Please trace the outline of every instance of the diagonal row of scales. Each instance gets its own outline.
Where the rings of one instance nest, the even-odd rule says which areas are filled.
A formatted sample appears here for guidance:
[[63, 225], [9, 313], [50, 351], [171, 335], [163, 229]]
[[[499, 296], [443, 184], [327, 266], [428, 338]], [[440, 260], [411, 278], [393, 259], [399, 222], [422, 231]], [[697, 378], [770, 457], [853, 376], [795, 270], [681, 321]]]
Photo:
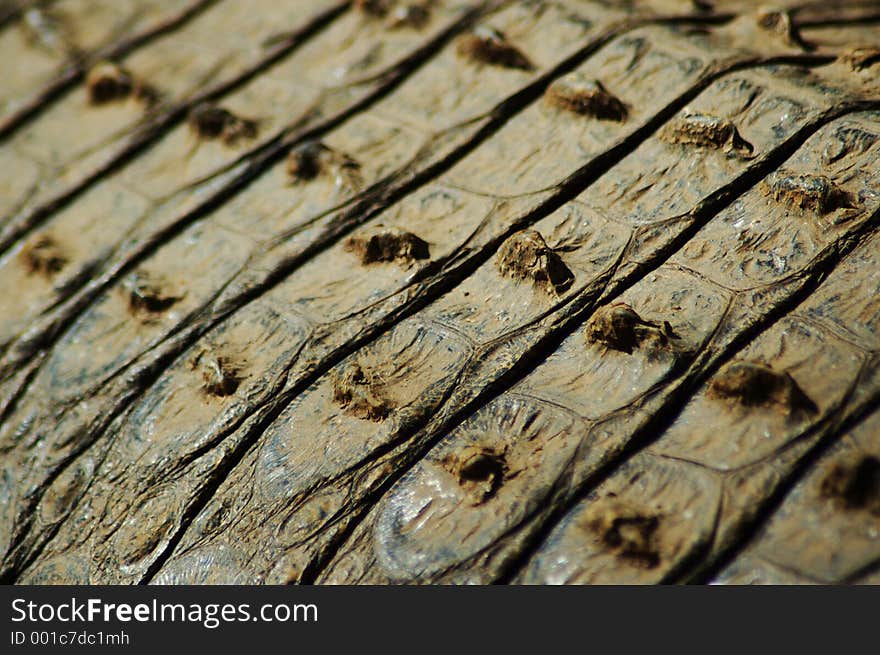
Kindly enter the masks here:
[[[7, 342], [5, 398], [16, 398], [28, 389], [4, 424], [3, 441], [15, 447], [4, 463], [9, 488], [19, 488], [20, 505], [9, 510], [0, 532], [7, 547], [29, 528], [15, 517], [29, 515], [28, 506], [44, 487], [101, 431], [94, 427], [139, 388], [138, 376], [121, 377], [139, 359], [152, 362], [160, 345], [183, 328], [196, 335], [212, 324], [205, 318], [196, 324], [193, 318], [210, 310], [218, 293], [263, 271], [265, 253], [276, 253], [273, 243], [299, 227], [328, 224], [324, 215], [343, 204], [352, 192], [337, 157], [324, 157], [325, 152], [339, 153], [358, 163], [356, 172], [363, 186], [385, 178], [387, 186], [396, 180], [395, 170], [419, 170], [420, 161], [405, 167], [419, 149], [465, 143], [492, 120], [491, 109], [533, 82], [542, 72], [481, 65], [463, 60], [452, 43], [429, 59], [423, 71], [370, 112], [361, 112], [323, 138], [316, 162], [321, 174], [292, 179], [290, 160], [271, 165], [250, 187], [173, 238], [168, 227], [190, 221], [191, 208], [215, 192], [223, 193], [227, 179], [210, 179], [198, 187], [186, 187], [153, 210], [133, 213], [133, 223], [115, 233], [111, 224], [130, 214], [120, 207], [101, 215], [115, 204], [105, 196], [111, 179], [84, 195], [75, 206], [53, 215], [40, 232], [4, 261], [3, 275], [19, 286], [34, 306], [3, 314]], [[576, 57], [592, 39], [590, 29], [558, 10], [535, 18], [525, 3], [514, 3], [491, 16], [492, 23], [510, 34], [528, 34], [531, 60], [558, 64], [542, 46], [551, 31], [566, 36]], [[333, 43], [363, 39], [360, 15], [318, 34], [282, 68], [312, 70], [326, 78], [342, 65]], [[166, 169], [176, 166], [175, 177], [187, 179], [179, 155], [188, 152], [184, 127], [120, 171], [122, 178], [137, 170], [145, 187], [156, 176], [156, 194], [167, 184]], [[452, 19], [438, 14], [439, 27], [424, 26], [393, 50], [394, 40], [382, 43], [383, 61], [391, 67], [366, 70], [370, 89], [392, 76], [398, 62], [425, 49], [438, 34], [461, 22], [461, 11]], [[61, 259], [70, 260], [71, 273], [47, 270], [31, 262], [47, 259], [46, 239], [65, 246]], [[448, 110], [432, 116], [437, 78], [454, 79], [458, 99], [447, 98]], [[32, 446], [48, 428], [48, 416], [67, 434], [47, 451], [35, 454]], [[259, 77], [252, 95], [270, 105], [281, 79]], [[49, 355], [28, 347], [63, 329], [57, 346]], [[59, 302], [56, 295], [84, 276], [88, 282]], [[317, 113], [329, 115], [344, 93], [328, 95], [330, 104]], [[392, 116], [409, 106], [412, 128]], [[90, 344], [86, 352], [64, 353], [70, 342]], [[31, 471], [22, 465], [36, 457], [45, 463]], [[358, 63], [363, 53], [349, 53], [348, 66]], [[614, 13], [602, 24], [606, 26], [622, 16]], [[355, 93], [354, 108], [367, 92]], [[383, 35], [388, 30], [381, 22], [375, 33]], [[300, 110], [309, 115], [316, 109], [305, 105]], [[123, 276], [140, 258], [146, 261]], [[279, 344], [291, 341], [279, 332]], [[450, 130], [449, 139], [434, 137]], [[167, 347], [180, 350], [179, 344], [172, 341]], [[122, 390], [107, 387], [116, 381]], [[158, 250], [149, 254], [145, 244]], [[108, 220], [95, 222], [95, 214]]]
[[[129, 93], [94, 97], [87, 83], [79, 84], [47, 106], [31, 121], [12, 133], [3, 144], [0, 161], [5, 170], [14, 170], [18, 173], [3, 182], [6, 186], [0, 196], [0, 213], [4, 246], [12, 229], [41, 207], [64, 195], [70, 188], [80, 185], [104, 167], [126, 143], [136, 138], [140, 130], [163, 113], [197, 95], [199, 89], [235, 75], [262, 58], [266, 52], [265, 41], [277, 32], [280, 24], [293, 29], [309, 17], [307, 0], [285, 3], [283, 11], [270, 11], [272, 3], [225, 0], [213, 4], [178, 27], [148, 42], [112, 63], [129, 78]], [[223, 27], [233, 20], [238, 28], [235, 33], [223, 33]], [[90, 10], [80, 22], [90, 25], [95, 18]], [[109, 204], [121, 191], [114, 186], [115, 193], [103, 198]], [[218, 153], [204, 153], [201, 158], [222, 159]], [[133, 3], [115, 3], [117, 11]], [[271, 111], [267, 105], [258, 111], [263, 114]], [[61, 10], [67, 2], [58, 2], [56, 7]], [[16, 54], [10, 61], [17, 61], [21, 55]], [[93, 62], [96, 71], [102, 62]], [[139, 88], [151, 93], [136, 93]], [[254, 109], [243, 104], [242, 109]]]
[[[865, 412], [878, 398], [876, 367], [878, 321], [872, 296], [877, 284], [868, 267], [878, 258], [878, 239], [875, 233], [850, 252], [814, 293], [743, 347], [729, 348], [736, 331], [747, 331], [763, 309], [758, 303], [725, 316], [712, 312], [718, 331], [700, 346], [695, 365], [681, 379], [707, 373], [720, 352], [729, 351], [730, 362], [711, 374], [687, 399], [673, 398], [679, 380], [663, 381], [658, 402], [678, 406], [679, 413], [669, 427], [568, 512], [523, 571], [521, 580], [531, 582], [593, 581], [634, 582], [658, 581], [672, 573], [685, 580], [712, 569], [729, 548], [737, 546], [771, 506], [775, 495], [797, 476], [798, 465], [819, 453], [845, 422]], [[864, 501], [847, 494], [865, 460], [870, 470], [871, 428], [866, 424], [842, 442], [809, 476], [806, 488], [792, 499], [799, 512], [779, 521], [771, 553], [792, 571], [803, 570], [802, 580], [841, 582], [880, 555], [876, 541], [876, 519], [870, 517], [870, 491]], [[832, 123], [826, 139], [830, 151], [852, 137], [864, 138], [865, 157], [849, 156], [829, 166], [837, 179], [869, 197], [875, 195], [869, 182], [870, 158], [876, 156], [877, 114]], [[789, 210], [787, 220], [809, 220], [793, 240], [756, 248], [751, 263], [801, 245], [814, 252], [813, 261], [825, 256], [812, 236], [817, 215]], [[722, 579], [733, 581], [764, 578], [764, 582], [794, 582], [797, 575], [779, 577], [736, 561]], [[640, 528], [636, 537], [613, 544], [610, 519], [616, 516]], [[690, 279], [690, 290], [706, 282], [695, 280], [686, 251], [674, 260]], [[794, 279], [805, 267], [785, 261], [787, 286], [794, 289], [804, 281]], [[740, 297], [767, 289], [767, 284], [740, 289]], [[760, 214], [760, 202], [745, 204], [753, 217]], [[639, 566], [639, 556], [654, 558], [655, 567]], [[710, 283], [728, 285], [733, 276], [721, 279], [714, 272]], [[616, 557], [636, 565], [612, 570]], [[534, 378], [519, 389], [528, 394], [540, 380]], [[876, 229], [877, 206], [867, 208]], [[598, 439], [596, 451], [615, 447]], [[847, 228], [837, 228], [838, 239], [846, 239]], [[829, 225], [820, 219], [818, 227], [826, 231]], [[828, 517], [820, 529], [816, 517]], [[865, 444], [854, 445], [860, 433]], [[748, 230], [758, 227], [752, 217]], [[733, 226], [737, 212], [730, 211]]]
[[[185, 78], [191, 90], [178, 89], [177, 93], [184, 97], [145, 122], [112, 116], [128, 111], [137, 101], [111, 102], [83, 111], [87, 90], [83, 87], [32, 124], [0, 152], [1, 164], [25, 172], [34, 158], [45, 160], [47, 181], [35, 180], [36, 196], [28, 191], [25, 205], [3, 225], [4, 234], [14, 245], [0, 262], [0, 274], [21, 290], [19, 297], [4, 299], [4, 316], [0, 331], [0, 341], [30, 340], [70, 319], [71, 312], [94, 295], [99, 281], [113, 279], [124, 266], [132, 264], [144, 249], [196, 220], [197, 209], [250, 167], [259, 152], [288, 131], [303, 132], [348, 111], [384, 85], [388, 70], [461, 17], [437, 13], [433, 22], [419, 30], [393, 31], [380, 50], [365, 61], [359, 39], [370, 37], [358, 15], [343, 15], [281, 62], [263, 71], [265, 59], [274, 55], [235, 50], [234, 44], [220, 44], [202, 24], [211, 17], [209, 13], [154, 45], [133, 55], [166, 72], [179, 88]], [[193, 46], [201, 39], [215, 46], [213, 60], [225, 62], [211, 82], [236, 79], [246, 67], [261, 73], [247, 83], [207, 106], [193, 98], [193, 90], [205, 86], [204, 71], [186, 76], [162, 55], [168, 50], [177, 51], [176, 39]], [[212, 111], [222, 129], [208, 132], [193, 118], [185, 124], [172, 124], [152, 135], [180, 107], [193, 106], [193, 117]], [[57, 263], [38, 276], [16, 256], [36, 247], [51, 248]], [[275, 211], [286, 216], [307, 201], [273, 178]], [[118, 167], [105, 168], [105, 164], [128, 152], [132, 144], [153, 138], [157, 141], [152, 148]], [[93, 148], [87, 156], [70, 148], [68, 130], [74, 114], [95, 121], [94, 129], [80, 121], [76, 146]], [[248, 39], [258, 43], [279, 26], [269, 19], [273, 12], [260, 12], [267, 24]], [[316, 213], [331, 207], [331, 199], [317, 195], [300, 211]], [[381, 141], [393, 128], [375, 120], [365, 139]], [[125, 60], [133, 76], [156, 81], [158, 72]], [[47, 213], [58, 198], [83, 187], [76, 202]], [[300, 8], [298, 19], [289, 21], [298, 28], [315, 18]], [[37, 152], [19, 154], [18, 142], [33, 143]], [[248, 66], [233, 64], [249, 53]], [[51, 159], [62, 157], [59, 174]], [[260, 240], [258, 229], [244, 239]], [[226, 125], [244, 128], [232, 132]], [[403, 148], [400, 157], [412, 156]]]
[[[844, 84], [857, 75], [837, 65], [827, 73], [841, 88], [817, 90], [815, 74], [737, 53], [736, 32], [686, 35], [666, 27], [645, 26], [616, 37], [490, 134], [466, 124], [431, 139], [418, 157], [359, 202], [268, 233], [229, 273], [213, 272], [216, 262], [197, 230], [215, 221], [250, 218], [256, 183], [143, 261], [187, 285], [135, 306], [147, 319], [132, 321], [132, 279], [122, 279], [99, 296], [66, 331], [6, 424], [13, 452], [5, 480], [18, 476], [19, 504], [7, 518], [10, 570], [28, 564], [25, 579], [98, 581], [183, 580], [296, 580], [329, 566], [324, 575], [356, 578], [359, 569], [397, 580], [492, 578], [503, 572], [504, 550], [518, 548], [506, 533], [529, 517], [522, 539], [541, 524], [534, 507], [545, 507], [540, 483], [574, 501], [590, 472], [621, 449], [641, 415], [631, 411], [603, 456], [585, 457], [576, 443], [617, 408], [631, 406], [634, 397], [615, 397], [612, 385], [588, 397], [601, 404], [590, 413], [540, 382], [570, 424], [558, 428], [497, 408], [500, 399], [482, 407], [482, 394], [547, 342], [576, 328], [593, 311], [648, 284], [647, 296], [681, 284], [687, 298], [643, 308], [628, 300], [641, 329], [676, 356], [651, 358], [654, 378], [637, 373], [642, 395], [666, 379], [672, 393], [712, 363], [704, 343], [722, 317], [751, 307], [757, 318], [730, 323], [749, 330], [797, 294], [803, 279], [784, 285], [794, 267], [817, 272], [869, 224], [874, 209], [865, 178], [820, 180], [808, 155], [797, 170], [799, 152], [824, 152], [810, 139], [836, 139], [834, 130], [847, 121], [872, 125]], [[738, 270], [744, 252], [710, 246], [740, 234], [725, 215], [753, 196], [768, 206], [763, 221], [784, 221], [789, 211], [820, 215], [777, 261], [740, 272], [756, 280], [704, 282], [706, 303], [704, 326], [678, 326], [668, 314], [676, 302], [693, 302], [702, 275], [650, 285], [650, 276], [699, 268], [686, 258], [713, 261], [736, 257], [729, 268]], [[400, 497], [418, 501], [409, 484], [436, 460], [453, 486], [419, 508], [401, 506]], [[478, 430], [487, 443], [462, 443], [466, 423], [448, 430], [473, 409], [514, 426], [497, 432], [512, 443], [491, 443], [490, 430]], [[419, 542], [415, 529], [396, 530], [403, 516], [424, 517], [427, 505], [465, 531], [427, 529], [436, 544]], [[109, 365], [93, 357], [67, 361], [71, 341], [93, 344], [93, 353], [119, 354], [129, 329], [153, 335]], [[354, 122], [402, 111], [401, 95], [420, 80], [417, 74], [386, 99], [327, 137], [343, 134]], [[544, 467], [520, 466], [512, 459], [514, 442], [558, 459]], [[841, 177], [864, 155], [860, 143], [838, 139]], [[571, 99], [598, 98], [614, 115], [585, 115]], [[638, 362], [638, 343], [617, 351], [605, 344], [595, 350], [608, 363], [618, 353]], [[745, 299], [757, 283], [772, 290], [772, 300], [753, 307]], [[534, 267], [521, 268], [506, 253], [534, 253]], [[61, 416], [50, 444], [43, 429], [48, 416]], [[344, 360], [344, 355], [388, 327], [388, 332]], [[88, 397], [88, 403], [63, 402], [62, 392]], [[447, 160], [449, 170], [427, 178], [436, 162]], [[433, 444], [448, 451], [417, 462]], [[249, 235], [260, 229], [237, 220], [233, 227]], [[458, 68], [474, 64], [461, 61], [460, 46], [449, 53]], [[564, 441], [544, 449], [541, 441], [555, 434]], [[389, 123], [419, 125], [398, 114]], [[767, 247], [755, 238], [738, 248]], [[590, 354], [581, 334], [579, 357]], [[722, 346], [737, 339], [717, 332]], [[322, 561], [339, 547], [340, 560]], [[144, 390], [143, 378], [160, 377]]]
[[[852, 278], [831, 276], [810, 299], [743, 348], [739, 343], [759, 330], [876, 226], [880, 199], [874, 190], [880, 114], [856, 113], [824, 124], [783, 166], [718, 213], [659, 266], [646, 263], [652, 247], [624, 248], [591, 318], [569, 333], [557, 350], [521, 380], [487, 403], [472, 401], [486, 385], [525, 353], [541, 334], [565, 326], [566, 312], [511, 335], [486, 364], [468, 370], [439, 412], [412, 441], [434, 448], [414, 462], [411, 442], [362, 465], [379, 477], [388, 463], [399, 479], [361, 524], [319, 580], [330, 582], [434, 581], [487, 582], [505, 573], [508, 563], [559, 507], [580, 500], [527, 564], [519, 582], [660, 582], [685, 571], [692, 558], [709, 565], [765, 504], [819, 437], [819, 432], [844, 399], [855, 404], [878, 390], [867, 372], [877, 348], [872, 276], [862, 273], [863, 293], [852, 296]], [[289, 415], [266, 435], [249, 471], [254, 489], [271, 498], [270, 472], [300, 458], [295, 417], [322, 396], [320, 386], [291, 406]], [[498, 320], [454, 292], [409, 322], [410, 331], [426, 325], [427, 314], [467, 335], [473, 323], [485, 330]], [[801, 202], [805, 196], [781, 192], [793, 180], [813, 184], [823, 175], [851, 199], [842, 208]], [[506, 283], [489, 264], [459, 288], [473, 296]], [[330, 486], [352, 497], [368, 474], [364, 469], [339, 476]], [[643, 442], [651, 444], [594, 489], [595, 476]], [[307, 509], [261, 500], [288, 526]], [[249, 484], [240, 480], [205, 509], [245, 498]], [[536, 227], [553, 235], [576, 210], [565, 208]], [[876, 237], [851, 253], [842, 266], [860, 265], [876, 248]], [[670, 427], [658, 435], [655, 419], [678, 407], [682, 412]], [[598, 231], [586, 207], [579, 213], [581, 230]], [[862, 340], [843, 337], [841, 325], [861, 326]], [[311, 547], [314, 537], [290, 531], [305, 543], [290, 547], [296, 554]], [[692, 393], [692, 387], [730, 357], [732, 361]], [[632, 270], [639, 281], [618, 292], [618, 282]], [[459, 419], [451, 411], [470, 402], [476, 408]], [[624, 196], [638, 197], [642, 189], [633, 183]], [[254, 532], [267, 539], [270, 520]], [[665, 231], [684, 228], [677, 221], [663, 225]], [[678, 220], [692, 224], [693, 213]]]
[[[221, 194], [227, 179], [209, 180], [200, 186], [185, 189], [151, 212], [133, 214], [138, 230], [130, 230], [123, 245], [104, 219], [88, 223], [91, 213], [72, 208], [55, 214], [28, 246], [65, 242], [74, 280], [95, 267], [92, 256], [97, 250], [99, 273], [86, 276], [89, 282], [58, 303], [56, 288], [68, 288], [64, 269], [47, 280], [21, 279], [22, 255], [29, 260], [27, 247], [5, 271], [35, 304], [30, 311], [17, 311], [29, 329], [6, 350], [7, 371], [22, 371], [8, 380], [6, 398], [16, 398], [26, 383], [29, 391], [5, 424], [5, 441], [20, 444], [8, 463], [9, 487], [21, 488], [19, 507], [7, 506], [8, 516], [1, 531], [7, 544], [18, 542], [29, 529], [27, 516], [42, 490], [88, 443], [102, 434], [98, 424], [122, 408], [141, 383], [136, 375], [121, 376], [140, 355], [147, 369], [162, 358], [154, 352], [169, 336], [187, 327], [185, 335], [197, 335], [212, 324], [210, 309], [216, 295], [225, 288], [245, 285], [254, 274], [266, 275], [266, 256], [283, 260], [288, 241], [283, 238], [298, 227], [328, 228], [342, 211], [323, 217], [344, 202], [350, 190], [336, 183], [342, 172], [336, 157], [321, 163], [324, 173], [304, 180], [291, 179], [289, 160], [272, 165], [252, 185], [172, 239], [167, 227], [190, 221], [191, 205], [198, 205], [217, 188]], [[564, 5], [536, 16], [530, 4], [516, 3], [486, 18], [528, 54], [535, 71], [469, 62], [454, 43], [438, 51], [417, 74], [369, 112], [362, 112], [323, 138], [321, 147], [359, 163], [357, 172], [365, 184], [384, 179], [384, 188], [395, 185], [402, 174], [414, 175], [455, 145], [469, 146], [483, 129], [504, 121], [492, 111], [530, 90], [551, 66], [582, 60], [622, 16], [595, 12], [604, 21], [578, 21]], [[120, 177], [140, 168], [143, 185], [158, 174], [167, 185], [163, 171], [179, 158], [185, 135], [172, 132], [165, 140], [177, 140], [165, 152], [164, 142], [120, 171]], [[58, 416], [65, 436], [48, 452], [38, 453], [44, 464], [27, 472], [29, 482], [17, 479], [25, 471], [18, 464], [33, 459], [32, 445], [46, 428], [45, 419]], [[62, 326], [66, 331], [44, 365], [29, 344], [41, 344]], [[547, 35], [561, 35], [572, 45], [566, 58], [558, 62]], [[327, 53], [340, 34], [315, 34], [312, 53]], [[80, 198], [79, 207], [88, 206], [91, 193], [100, 207], [111, 179]], [[317, 66], [316, 60], [295, 52], [290, 71]], [[71, 342], [91, 345], [81, 356], [64, 352]], [[332, 243], [332, 229], [319, 231], [316, 243]], [[20, 329], [17, 319], [7, 319], [7, 339]], [[449, 80], [451, 92], [436, 89], [436, 79]], [[148, 259], [127, 276], [117, 279], [140, 258]], [[9, 556], [15, 561], [30, 549], [24, 544]], [[168, 343], [169, 351], [179, 350], [186, 339]], [[395, 282], [405, 278], [397, 269], [387, 272]], [[348, 211], [351, 221], [364, 220], [362, 212]], [[420, 148], [426, 155], [406, 166]], [[123, 388], [118, 392], [107, 386], [115, 379]], [[147, 258], [144, 244], [159, 250]], [[20, 365], [29, 356], [33, 362], [30, 370]], [[353, 34], [356, 23], [351, 23], [343, 34]], [[407, 124], [396, 114], [405, 112], [410, 118]], [[271, 82], [263, 82], [263, 90], [275, 88]], [[109, 239], [104, 254], [98, 244]], [[168, 285], [185, 281], [185, 289]], [[89, 404], [77, 403], [83, 397], [93, 399]], [[86, 235], [79, 247], [76, 235]], [[44, 247], [36, 250], [46, 260]], [[280, 335], [280, 343], [293, 343]]]

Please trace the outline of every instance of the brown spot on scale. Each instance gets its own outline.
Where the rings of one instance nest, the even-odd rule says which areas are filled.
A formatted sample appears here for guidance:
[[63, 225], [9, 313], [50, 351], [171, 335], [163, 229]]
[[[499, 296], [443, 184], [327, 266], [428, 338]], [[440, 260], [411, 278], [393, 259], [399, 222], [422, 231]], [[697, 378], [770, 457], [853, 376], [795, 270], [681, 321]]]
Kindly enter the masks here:
[[547, 245], [541, 234], [535, 230], [527, 229], [514, 234], [500, 247], [497, 259], [498, 270], [503, 275], [521, 280], [530, 280], [535, 285], [555, 294], [562, 294], [570, 288], [574, 281], [574, 275], [557, 253]]
[[169, 291], [169, 286], [164, 280], [144, 272], [138, 272], [123, 281], [123, 286], [128, 297], [129, 307], [132, 312], [138, 314], [157, 314], [168, 310], [181, 299], [183, 296]]
[[229, 357], [216, 355], [203, 351], [191, 363], [193, 369], [199, 372], [203, 381], [203, 390], [209, 395], [220, 397], [228, 397], [236, 392], [243, 378], [239, 369]]
[[458, 55], [476, 62], [508, 68], [530, 71], [534, 70], [534, 66], [522, 52], [509, 42], [501, 32], [487, 27], [478, 27], [472, 33], [464, 35], [458, 39], [457, 51]]
[[860, 71], [880, 63], [880, 48], [873, 46], [859, 46], [851, 49], [841, 54], [837, 59], [853, 71]]
[[468, 446], [460, 451], [445, 457], [441, 463], [448, 471], [457, 477], [459, 484], [468, 494], [474, 498], [474, 504], [479, 505], [493, 497], [509, 474], [504, 452], [478, 446]]
[[287, 157], [286, 170], [291, 183], [295, 184], [312, 181], [320, 175], [328, 175], [334, 177], [338, 187], [351, 191], [356, 191], [363, 186], [360, 163], [353, 158], [344, 153], [339, 152], [318, 141], [309, 141], [291, 150]]
[[256, 138], [257, 132], [257, 125], [256, 121], [237, 116], [227, 109], [207, 103], [202, 103], [191, 109], [188, 121], [191, 129], [196, 133], [199, 138], [207, 140], [219, 140], [228, 145], [235, 145], [239, 140]]
[[630, 354], [636, 349], [649, 346], [654, 350], [669, 347], [671, 340], [678, 338], [667, 321], [659, 323], [642, 319], [627, 303], [614, 303], [598, 309], [587, 325], [586, 337], [588, 342], [601, 344], [608, 348]]
[[365, 370], [358, 362], [352, 362], [333, 375], [333, 387], [334, 401], [341, 406], [345, 412], [360, 419], [379, 422], [386, 419], [394, 407], [392, 401], [386, 396], [383, 383], [377, 374], [369, 369]]
[[289, 177], [293, 183], [309, 181], [316, 178], [321, 172], [323, 167], [322, 160], [330, 150], [320, 142], [307, 142], [291, 150], [287, 157], [286, 170]]
[[21, 260], [28, 273], [42, 275], [46, 277], [51, 277], [60, 272], [67, 263], [67, 259], [57, 242], [49, 235], [41, 235], [31, 243], [25, 246], [20, 255]]
[[736, 360], [723, 367], [710, 383], [708, 391], [709, 396], [720, 399], [731, 400], [748, 407], [778, 407], [787, 415], [803, 413], [816, 413], [818, 409], [814, 402], [806, 395], [789, 373], [775, 370], [769, 366], [760, 362]]
[[628, 113], [626, 105], [620, 100], [609, 92], [598, 80], [588, 79], [576, 74], [572, 74], [559, 79], [549, 86], [545, 94], [545, 98], [548, 103], [563, 110], [597, 119], [621, 122], [626, 120]]
[[137, 80], [126, 70], [118, 64], [107, 61], [103, 61], [94, 65], [88, 72], [86, 78], [86, 87], [89, 103], [93, 105], [102, 105], [127, 99], [131, 97], [152, 104], [157, 98], [157, 93], [150, 87]]
[[801, 37], [792, 19], [791, 11], [762, 7], [757, 10], [755, 18], [757, 26], [767, 34], [775, 36], [785, 44], [805, 51], [814, 50], [813, 46], [805, 42]]
[[706, 114], [688, 112], [683, 115], [672, 120], [660, 131], [659, 138], [667, 143], [708, 147], [744, 157], [751, 156], [755, 148], [741, 136], [735, 125], [728, 120]]
[[819, 491], [821, 496], [837, 503], [847, 510], [865, 510], [876, 516], [880, 517], [880, 459], [870, 455], [864, 455], [848, 461], [836, 462], [821, 481]]
[[604, 548], [614, 553], [621, 559], [640, 567], [653, 568], [659, 565], [661, 559], [658, 544], [658, 532], [661, 522], [660, 516], [640, 511], [611, 498], [596, 500], [590, 505], [581, 519], [582, 525], [597, 536]]
[[427, 24], [430, 18], [430, 2], [423, 2], [421, 3], [408, 3], [395, 7], [389, 14], [387, 21], [388, 29], [399, 29], [406, 28], [421, 29]]
[[770, 192], [774, 200], [785, 204], [792, 208], [802, 210], [808, 210], [818, 214], [825, 214], [840, 208], [853, 208], [851, 195], [836, 185], [827, 176], [807, 174], [793, 174], [781, 172], [772, 176], [769, 185]]
[[355, 0], [354, 7], [367, 17], [375, 19], [386, 18], [386, 24], [389, 29], [414, 28], [419, 29], [425, 26], [430, 18], [430, 10], [431, 0], [420, 2], [398, 3], [393, 0]]
[[327, 150], [326, 146], [318, 142], [308, 142], [294, 149], [288, 154], [286, 168], [288, 175], [293, 182], [298, 182], [309, 181], [315, 178], [320, 174], [322, 167], [321, 162], [321, 158]]
[[430, 258], [428, 243], [419, 237], [409, 232], [390, 228], [382, 228], [372, 233], [353, 236], [347, 239], [344, 245], [345, 250], [357, 255], [362, 264], [384, 263], [395, 262], [401, 265], [410, 266], [415, 261]]
[[97, 105], [127, 98], [133, 92], [134, 84], [132, 78], [127, 72], [119, 66], [110, 62], [102, 62], [93, 67], [87, 74], [86, 83], [90, 104]]
[[354, 0], [353, 5], [355, 9], [368, 16], [380, 18], [386, 16], [394, 4], [394, 0]]

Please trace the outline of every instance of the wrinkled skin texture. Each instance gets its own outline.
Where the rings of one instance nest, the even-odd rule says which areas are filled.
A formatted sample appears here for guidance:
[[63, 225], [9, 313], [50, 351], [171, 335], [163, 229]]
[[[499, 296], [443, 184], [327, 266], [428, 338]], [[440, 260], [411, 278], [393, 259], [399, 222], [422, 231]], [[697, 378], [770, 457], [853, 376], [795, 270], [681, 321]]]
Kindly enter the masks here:
[[880, 311], [880, 168], [879, 27], [864, 2], [829, 8], [786, 0], [758, 11], [750, 1], [451, 0], [360, 2], [205, 0], [35, 0], [5, 14], [0, 29], [0, 61], [9, 62], [0, 114], [0, 324], [0, 580], [31, 583], [456, 583], [873, 582], [880, 576]]

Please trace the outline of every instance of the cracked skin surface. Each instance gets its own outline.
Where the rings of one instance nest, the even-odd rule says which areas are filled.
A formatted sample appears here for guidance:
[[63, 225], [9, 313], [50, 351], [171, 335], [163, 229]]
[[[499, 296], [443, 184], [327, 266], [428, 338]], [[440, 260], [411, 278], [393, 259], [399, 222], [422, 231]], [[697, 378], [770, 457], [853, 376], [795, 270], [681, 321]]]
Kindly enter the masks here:
[[27, 583], [464, 583], [873, 582], [880, 572], [879, 194], [880, 98], [877, 24], [868, 2], [842, 2], [840, 8], [787, 0], [757, 10], [750, 1], [446, 0], [367, 2], [204, 0], [32, 0], [0, 25], [0, 61], [12, 62], [0, 106], [0, 280], [10, 292], [0, 295], [0, 580]]

